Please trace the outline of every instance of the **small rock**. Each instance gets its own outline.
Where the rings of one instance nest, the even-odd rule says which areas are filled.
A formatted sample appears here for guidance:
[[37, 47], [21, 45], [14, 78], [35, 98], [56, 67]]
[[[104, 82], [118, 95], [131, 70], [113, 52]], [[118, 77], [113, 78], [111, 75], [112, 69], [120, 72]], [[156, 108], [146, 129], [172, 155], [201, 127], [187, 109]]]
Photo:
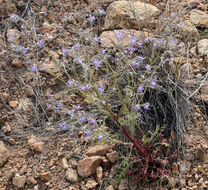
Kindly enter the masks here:
[[9, 153], [8, 149], [7, 149], [2, 141], [0, 141], [0, 167], [4, 165], [3, 164], [7, 161], [9, 157]]
[[100, 144], [89, 148], [86, 153], [87, 156], [100, 156], [104, 155], [111, 149], [113, 145], [109, 144]]
[[200, 177], [199, 182], [201, 185], [204, 181], [204, 179], [202, 178], [201, 179]]
[[118, 190], [127, 190], [128, 189], [127, 184], [127, 180], [125, 179], [121, 179], [120, 183], [119, 184]]
[[208, 14], [205, 13], [205, 12], [195, 9], [191, 11], [190, 19], [191, 21], [194, 25], [206, 28], [208, 28]]
[[177, 174], [178, 172], [178, 164], [177, 163], [173, 163], [172, 166], [172, 172], [173, 174]]
[[186, 154], [185, 155], [185, 159], [189, 161], [193, 161], [195, 158], [194, 154], [188, 153]]
[[137, 1], [134, 2], [130, 1], [118, 1], [114, 2], [107, 8], [106, 13], [105, 23], [104, 25], [106, 29], [118, 29], [125, 28], [134, 29], [138, 29], [142, 27], [150, 25], [153, 18], [160, 15], [160, 10], [156, 7], [150, 4], [145, 3]]
[[12, 61], [12, 65], [19, 68], [22, 67], [23, 63], [18, 59], [15, 59]]
[[180, 187], [185, 187], [186, 185], [186, 180], [184, 179], [180, 179]]
[[191, 162], [185, 160], [180, 166], [180, 172], [181, 174], [185, 174], [189, 172], [191, 168]]
[[116, 151], [112, 151], [114, 152], [108, 153], [107, 152], [106, 156], [110, 161], [111, 163], [115, 163], [117, 160], [119, 156], [119, 155]]
[[208, 39], [203, 39], [199, 41], [197, 45], [199, 54], [202, 55], [207, 55], [208, 53]]
[[103, 178], [103, 168], [99, 166], [99, 167], [96, 168], [96, 179], [99, 185], [100, 183], [101, 185]]
[[194, 174], [196, 175], [194, 176], [197, 181], [199, 179], [199, 175], [198, 174]]
[[73, 183], [77, 183], [78, 181], [78, 175], [76, 171], [70, 168], [69, 167], [66, 171], [66, 177], [69, 181]]
[[27, 183], [30, 184], [36, 185], [37, 183], [37, 181], [33, 178], [35, 177], [29, 176], [27, 179]]
[[106, 190], [114, 190], [114, 187], [111, 185], [107, 187]]
[[86, 190], [90, 189], [94, 189], [98, 184], [95, 180], [89, 179], [85, 185], [85, 187], [88, 189]]
[[103, 159], [99, 156], [91, 156], [93, 157], [88, 157], [83, 159], [80, 161], [79, 162], [77, 166], [77, 170], [79, 175], [83, 177], [87, 177], [93, 175], [95, 172], [97, 167], [101, 164], [102, 160]]
[[15, 145], [16, 143], [15, 139], [10, 138], [8, 141], [11, 145]]
[[67, 159], [66, 158], [62, 158], [61, 163], [61, 167], [64, 169], [68, 169], [69, 167], [68, 162], [67, 164]]
[[42, 151], [43, 153], [44, 146], [44, 142], [42, 142], [42, 141], [37, 139], [35, 136], [31, 136], [31, 137], [28, 141], [30, 147], [33, 151], [41, 153]]
[[13, 182], [13, 185], [19, 188], [20, 188], [24, 187], [26, 180], [26, 176], [22, 176], [16, 175], [13, 179], [12, 184]]
[[14, 108], [18, 105], [18, 101], [10, 101], [9, 103], [10, 107]]
[[40, 179], [43, 181], [49, 181], [51, 177], [51, 173], [48, 171], [46, 172], [44, 172], [40, 174]]
[[203, 148], [198, 148], [198, 149], [195, 156], [196, 156], [197, 159], [203, 162], [206, 160], [206, 154], [204, 150], [201, 149]]

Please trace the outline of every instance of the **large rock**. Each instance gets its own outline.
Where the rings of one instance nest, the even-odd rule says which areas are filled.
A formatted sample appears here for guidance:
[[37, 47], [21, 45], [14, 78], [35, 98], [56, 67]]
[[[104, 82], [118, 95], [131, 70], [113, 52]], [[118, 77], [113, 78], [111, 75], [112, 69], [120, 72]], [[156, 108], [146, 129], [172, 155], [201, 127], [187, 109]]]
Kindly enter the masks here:
[[7, 149], [2, 141], [0, 141], [0, 167], [4, 165], [3, 164], [7, 161], [9, 157], [9, 153], [8, 149]]
[[202, 55], [207, 55], [208, 53], [208, 39], [203, 39], [199, 41], [197, 45], [199, 54]]
[[123, 28], [138, 29], [142, 27], [149, 26], [154, 17], [160, 15], [160, 10], [156, 7], [150, 4], [145, 3], [137, 1], [136, 2], [128, 1], [116, 1], [111, 4], [107, 9], [106, 14], [105, 24], [104, 25], [106, 29], [119, 29]]
[[200, 27], [208, 28], [208, 14], [207, 14], [202, 11], [195, 9], [191, 11], [190, 19], [193, 24]]
[[[151, 38], [152, 34], [151, 33], [143, 32], [144, 31], [139, 31], [132, 29], [126, 30], [128, 29], [124, 29], [122, 30], [105, 31], [101, 33], [100, 39], [102, 43], [103, 47], [108, 48], [119, 46], [127, 47], [131, 45], [131, 44], [133, 45], [131, 41], [133, 37], [137, 42], [140, 42], [144, 40], [145, 38], [150, 36]], [[119, 40], [118, 36], [119, 32], [122, 36]]]
[[113, 146], [114, 145], [108, 144], [98, 144], [100, 145], [96, 145], [94, 146], [89, 148], [86, 153], [87, 156], [102, 156], [106, 154]]
[[183, 38], [183, 40], [187, 41], [190, 40], [195, 40], [199, 35], [197, 28], [189, 21], [186, 21], [182, 23], [182, 27], [180, 28], [180, 32]]
[[78, 174], [83, 177], [87, 177], [93, 175], [95, 173], [96, 169], [100, 164], [102, 162], [102, 158], [99, 156], [91, 156], [93, 157], [89, 157], [85, 158], [78, 163], [77, 168]]

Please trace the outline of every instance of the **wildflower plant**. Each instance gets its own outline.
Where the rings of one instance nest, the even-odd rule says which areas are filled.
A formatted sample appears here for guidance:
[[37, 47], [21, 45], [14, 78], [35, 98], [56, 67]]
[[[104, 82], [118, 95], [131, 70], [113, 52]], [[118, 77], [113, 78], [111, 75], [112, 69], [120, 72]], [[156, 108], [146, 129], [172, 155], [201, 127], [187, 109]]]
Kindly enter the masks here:
[[[163, 176], [168, 174], [169, 160], [175, 157], [174, 153], [168, 155], [164, 155], [162, 150], [169, 146], [164, 139], [169, 136], [172, 130], [177, 131], [178, 143], [179, 148], [182, 142], [187, 110], [183, 110], [188, 104], [183, 89], [183, 77], [176, 72], [172, 72], [171, 67], [169, 63], [171, 58], [177, 54], [184, 56], [187, 47], [182, 42], [180, 38], [177, 38], [177, 34], [169, 36], [172, 31], [164, 22], [164, 30], [160, 36], [166, 36], [159, 40], [157, 35], [150, 37], [144, 35], [140, 40], [131, 33], [130, 46], [122, 47], [122, 38], [126, 35], [122, 30], [118, 30], [115, 34], [116, 40], [119, 41], [118, 47], [106, 48], [104, 42], [100, 39], [98, 34], [86, 36], [82, 39], [82, 29], [76, 25], [73, 30], [76, 31], [76, 38], [71, 46], [64, 45], [60, 45], [59, 50], [60, 59], [53, 55], [49, 49], [45, 40], [37, 33], [37, 29], [33, 22], [28, 22], [16, 15], [10, 15], [11, 22], [20, 22], [25, 24], [24, 34], [32, 41], [31, 47], [26, 47], [21, 44], [10, 44], [10, 51], [21, 52], [24, 56], [25, 61], [29, 60], [28, 65], [34, 76], [39, 80], [40, 72], [47, 73], [65, 85], [64, 91], [65, 95], [70, 96], [74, 95], [81, 101], [75, 104], [73, 98], [69, 99], [72, 103], [68, 105], [52, 96], [46, 98], [45, 104], [46, 112], [45, 116], [50, 121], [48, 115], [54, 113], [58, 119], [66, 115], [69, 120], [61, 122], [56, 126], [61, 130], [64, 131], [81, 129], [86, 138], [87, 142], [94, 141], [99, 143], [104, 142], [114, 142], [122, 145], [123, 141], [129, 142], [132, 149], [131, 158], [126, 159], [125, 174], [134, 176], [132, 184], [135, 185], [139, 182], [153, 182]], [[43, 66], [39, 58], [42, 54], [47, 55], [53, 60], [58, 67], [60, 72], [56, 73], [52, 72], [46, 67]], [[86, 15], [86, 20], [92, 25], [96, 23], [101, 23], [95, 15]], [[104, 123], [110, 128], [111, 133], [104, 132], [100, 126]], [[99, 17], [105, 17], [105, 10], [99, 10]], [[176, 48], [171, 50], [170, 44], [176, 43]], [[175, 12], [171, 14], [170, 19], [175, 20]], [[174, 22], [175, 28], [178, 28], [178, 22]], [[41, 13], [46, 17], [48, 13]], [[57, 27], [62, 30], [61, 24]], [[68, 17], [64, 17], [65, 23]], [[8, 40], [10, 43], [12, 36]], [[34, 56], [28, 55], [30, 52]], [[73, 55], [70, 60], [69, 55]], [[87, 107], [83, 102], [87, 103]], [[41, 103], [41, 108], [44, 107]]]

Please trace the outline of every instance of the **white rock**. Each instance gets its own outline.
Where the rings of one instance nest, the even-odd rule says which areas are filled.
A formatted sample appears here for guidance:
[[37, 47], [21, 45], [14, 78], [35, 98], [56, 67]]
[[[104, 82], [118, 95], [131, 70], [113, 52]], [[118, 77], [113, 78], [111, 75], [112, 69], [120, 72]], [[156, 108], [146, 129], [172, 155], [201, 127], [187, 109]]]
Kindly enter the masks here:
[[200, 55], [207, 55], [208, 53], [208, 39], [203, 39], [199, 41], [197, 45], [198, 47], [198, 51]]
[[190, 19], [191, 21], [194, 25], [206, 28], [208, 28], [208, 14], [207, 14], [202, 11], [195, 9], [191, 11]]
[[78, 175], [76, 171], [70, 168], [69, 167], [66, 171], [66, 177], [69, 181], [73, 183], [77, 183], [78, 181]]

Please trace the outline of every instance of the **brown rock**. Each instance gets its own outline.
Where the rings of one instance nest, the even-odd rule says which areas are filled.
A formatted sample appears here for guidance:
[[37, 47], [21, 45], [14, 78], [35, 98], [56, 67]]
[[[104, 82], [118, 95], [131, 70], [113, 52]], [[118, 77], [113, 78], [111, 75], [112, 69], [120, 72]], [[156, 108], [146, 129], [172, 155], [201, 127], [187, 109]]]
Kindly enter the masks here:
[[109, 144], [100, 144], [89, 148], [86, 153], [87, 156], [101, 156], [106, 154], [111, 149], [113, 145]]
[[182, 23], [182, 27], [179, 29], [180, 33], [185, 41], [190, 40], [196, 40], [199, 35], [197, 28], [189, 21], [186, 21]]
[[103, 178], [103, 168], [99, 166], [99, 167], [96, 168], [96, 179], [99, 185], [100, 183], [101, 185]]
[[172, 172], [173, 174], [177, 174], [179, 172], [178, 168], [178, 164], [177, 163], [173, 163], [172, 166]]
[[78, 175], [76, 171], [70, 168], [69, 167], [66, 171], [66, 177], [69, 181], [73, 183], [77, 183], [78, 181]]
[[99, 156], [91, 156], [93, 157], [88, 157], [83, 159], [78, 163], [77, 168], [78, 174], [83, 177], [87, 177], [93, 175], [95, 173], [96, 169], [100, 164], [102, 162], [102, 158]]
[[64, 169], [68, 169], [69, 167], [68, 162], [67, 164], [67, 159], [66, 158], [62, 158], [61, 163], [61, 167]]
[[15, 139], [10, 138], [8, 141], [11, 145], [15, 145], [16, 143]]
[[189, 161], [193, 161], [195, 158], [194, 154], [188, 153], [186, 154], [185, 155], [185, 159]]
[[36, 185], [37, 183], [37, 181], [33, 178], [35, 177], [29, 176], [27, 179], [27, 183], [30, 184]]
[[44, 142], [43, 142], [39, 140], [34, 136], [31, 136], [31, 137], [28, 141], [30, 147], [33, 151], [41, 153], [42, 151], [43, 153], [44, 146]]
[[180, 172], [181, 174], [185, 174], [191, 170], [191, 162], [185, 160], [180, 166]]
[[184, 179], [180, 179], [180, 187], [185, 187], [186, 185], [186, 180]]
[[125, 28], [134, 29], [138, 29], [145, 26], [149, 25], [152, 19], [160, 14], [160, 10], [154, 6], [150, 4], [144, 3], [138, 1], [134, 2], [130, 1], [116, 1], [111, 4], [107, 9], [106, 14], [105, 24], [104, 25], [106, 29], [118, 29]]
[[118, 190], [127, 190], [128, 189], [127, 184], [127, 179], [121, 179], [120, 183], [119, 184]]
[[7, 161], [9, 157], [9, 153], [8, 149], [7, 149], [2, 141], [0, 141], [0, 167], [4, 165], [3, 164]]
[[26, 180], [26, 176], [22, 176], [16, 175], [13, 179], [12, 184], [13, 182], [13, 185], [19, 188], [20, 188], [24, 187]]
[[85, 187], [88, 189], [86, 190], [91, 189], [95, 189], [95, 188], [98, 184], [95, 180], [89, 179], [86, 184]]
[[14, 108], [18, 105], [18, 101], [10, 101], [9, 103], [10, 107]]
[[208, 39], [203, 39], [199, 41], [197, 45], [199, 54], [203, 56], [204, 54], [206, 56], [208, 53]]
[[106, 190], [114, 190], [114, 187], [111, 185], [107, 187]]
[[46, 172], [44, 172], [40, 174], [40, 179], [43, 181], [49, 181], [51, 177], [51, 173], [48, 171]]
[[191, 11], [190, 19], [191, 21], [194, 25], [206, 28], [208, 28], [208, 14], [205, 13], [205, 12], [195, 9]]
[[196, 156], [197, 159], [203, 162], [206, 160], [206, 156], [207, 156], [205, 151], [201, 148], [198, 148], [198, 149], [195, 156]]
[[[106, 48], [116, 47], [121, 45], [123, 47], [127, 47], [131, 45], [131, 41], [132, 37], [136, 39], [137, 42], [139, 42], [143, 39], [147, 37], [152, 36], [152, 34], [147, 32], [139, 31], [132, 29], [128, 29], [130, 30], [122, 29], [124, 30], [120, 30], [106, 31], [102, 32], [100, 37], [101, 43], [102, 41], [102, 46]], [[117, 36], [120, 32], [122, 34], [122, 38], [118, 39]]]
[[16, 67], [20, 67], [18, 68], [22, 67], [23, 64], [22, 61], [19, 60], [19, 59], [15, 59], [12, 61], [12, 65]]
[[116, 151], [112, 151], [114, 152], [108, 153], [107, 152], [106, 156], [110, 161], [111, 163], [115, 163], [117, 160], [119, 156], [119, 155]]

